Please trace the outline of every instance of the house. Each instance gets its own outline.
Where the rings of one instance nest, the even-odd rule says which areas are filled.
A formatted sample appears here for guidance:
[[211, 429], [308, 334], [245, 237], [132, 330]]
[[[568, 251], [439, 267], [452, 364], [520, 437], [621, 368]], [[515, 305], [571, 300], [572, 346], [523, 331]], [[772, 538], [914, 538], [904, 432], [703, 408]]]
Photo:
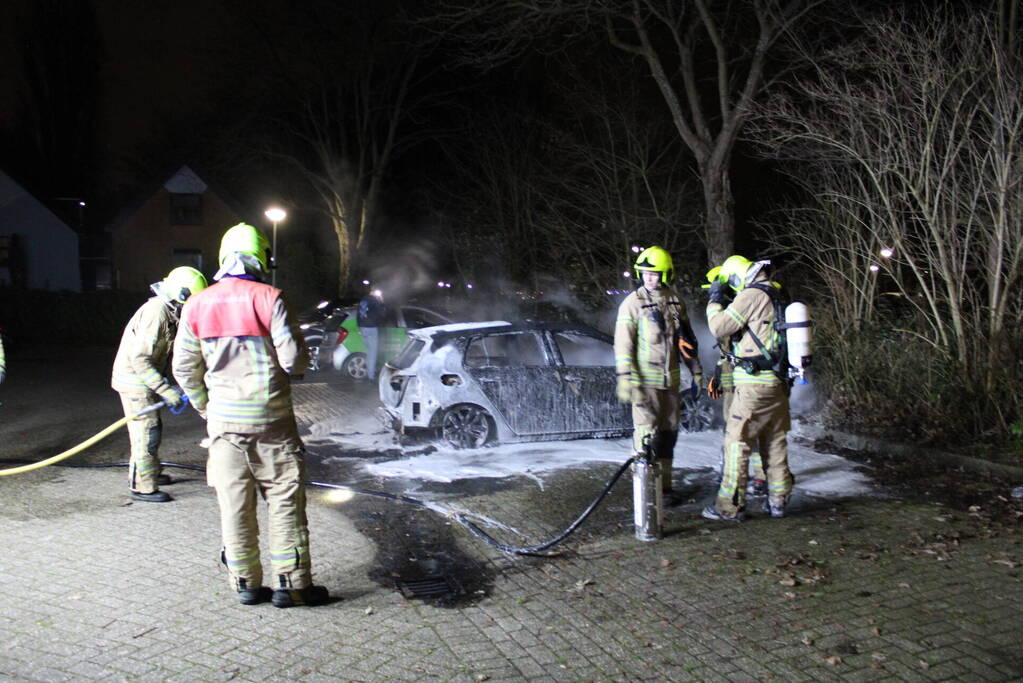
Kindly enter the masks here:
[[78, 234], [41, 202], [5, 173], [0, 170], [0, 285], [29, 289], [81, 291]]
[[220, 239], [225, 229], [244, 220], [228, 203], [188, 166], [182, 166], [154, 192], [138, 204], [124, 212], [108, 229], [111, 235], [111, 253], [115, 289], [145, 292], [151, 284], [160, 280], [175, 266], [192, 266], [210, 278], [217, 268]]

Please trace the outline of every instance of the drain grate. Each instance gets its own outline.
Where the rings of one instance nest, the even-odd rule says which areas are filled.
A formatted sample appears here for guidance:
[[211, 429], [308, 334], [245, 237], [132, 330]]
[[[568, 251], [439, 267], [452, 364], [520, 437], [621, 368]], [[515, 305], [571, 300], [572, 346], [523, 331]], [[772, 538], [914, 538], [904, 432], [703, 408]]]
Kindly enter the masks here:
[[439, 576], [431, 576], [420, 579], [395, 579], [396, 586], [405, 599], [433, 599], [454, 597], [463, 594], [464, 590], [460, 583], [453, 577], [449, 575], [441, 575]]

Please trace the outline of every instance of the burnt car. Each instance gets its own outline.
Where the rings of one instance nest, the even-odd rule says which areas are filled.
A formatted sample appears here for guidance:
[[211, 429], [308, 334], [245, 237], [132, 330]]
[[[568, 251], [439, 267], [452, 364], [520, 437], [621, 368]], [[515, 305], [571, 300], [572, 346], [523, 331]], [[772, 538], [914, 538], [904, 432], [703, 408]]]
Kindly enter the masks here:
[[380, 400], [393, 428], [402, 434], [429, 429], [455, 448], [473, 448], [496, 442], [582, 438], [627, 435], [632, 428], [630, 407], [616, 401], [613, 338], [583, 324], [494, 321], [436, 326], [407, 332], [410, 337], [401, 352], [383, 367], [379, 380]]

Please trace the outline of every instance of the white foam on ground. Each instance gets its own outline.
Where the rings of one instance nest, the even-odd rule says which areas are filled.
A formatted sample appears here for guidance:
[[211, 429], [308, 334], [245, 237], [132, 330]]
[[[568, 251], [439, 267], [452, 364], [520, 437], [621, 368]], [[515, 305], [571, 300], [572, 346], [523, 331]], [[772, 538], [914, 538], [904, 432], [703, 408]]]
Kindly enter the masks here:
[[[388, 478], [398, 478], [434, 482], [452, 482], [460, 479], [530, 477], [543, 486], [544, 475], [561, 469], [599, 462], [623, 463], [631, 453], [631, 439], [587, 439], [585, 440], [505, 444], [489, 448], [462, 450], [442, 448], [433, 453], [391, 460], [365, 463], [364, 468], [368, 474]], [[800, 444], [789, 443], [789, 462], [799, 488], [804, 492], [831, 497], [861, 495], [873, 491], [869, 479], [853, 469], [853, 463], [837, 455], [819, 452]], [[691, 434], [681, 433], [675, 450], [675, 469], [719, 469], [721, 433], [716, 431]]]

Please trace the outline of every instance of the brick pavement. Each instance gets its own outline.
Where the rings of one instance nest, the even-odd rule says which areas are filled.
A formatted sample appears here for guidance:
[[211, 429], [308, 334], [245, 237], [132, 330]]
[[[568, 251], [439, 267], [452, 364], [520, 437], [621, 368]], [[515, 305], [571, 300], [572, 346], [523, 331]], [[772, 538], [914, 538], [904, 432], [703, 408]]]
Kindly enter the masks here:
[[[852, 680], [1009, 680], [1023, 678], [1021, 548], [1016, 525], [992, 523], [981, 510], [959, 510], [886, 498], [809, 505], [800, 515], [778, 520], [756, 517], [741, 525], [717, 525], [698, 518], [691, 507], [669, 511], [666, 539], [647, 545], [633, 540], [626, 487], [620, 487], [596, 517], [556, 558], [507, 558], [435, 513], [362, 496], [339, 504], [314, 490], [309, 507], [315, 576], [340, 599], [323, 608], [286, 610], [237, 604], [216, 561], [219, 540], [215, 500], [199, 472], [171, 472], [183, 480], [168, 488], [178, 500], [169, 505], [129, 504], [121, 469], [46, 469], [0, 480], [0, 580], [5, 589], [0, 611], [0, 679], [21, 681], [102, 680], [569, 680]], [[561, 473], [540, 493], [531, 480], [504, 482], [497, 491], [464, 495], [457, 505], [503, 521], [528, 537], [504, 533], [509, 542], [535, 541], [567, 524], [614, 468], [606, 464]], [[388, 570], [413, 568], [423, 554], [457, 570], [470, 593], [449, 607], [403, 598], [390, 584]], [[191, 446], [199, 431], [180, 428], [181, 438], [168, 445], [167, 460], [202, 462]], [[92, 458], [115, 459], [116, 443]]]

